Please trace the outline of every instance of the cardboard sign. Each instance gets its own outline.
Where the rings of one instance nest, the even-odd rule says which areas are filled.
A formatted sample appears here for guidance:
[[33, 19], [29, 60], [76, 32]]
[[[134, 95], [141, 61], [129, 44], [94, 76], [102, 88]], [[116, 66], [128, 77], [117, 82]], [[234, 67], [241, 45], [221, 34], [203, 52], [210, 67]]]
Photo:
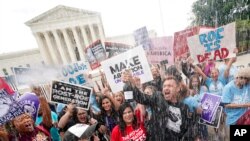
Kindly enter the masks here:
[[121, 53], [125, 52], [131, 48], [131, 46], [125, 44], [119, 43], [106, 42], [104, 43], [105, 45], [106, 51], [108, 55], [108, 58], [110, 58]]
[[180, 60], [183, 56], [184, 58], [186, 54], [189, 53], [189, 50], [187, 42], [187, 37], [189, 37], [195, 35], [199, 33], [199, 27], [195, 27], [191, 28], [180, 31], [174, 33], [174, 43], [173, 47], [174, 55], [174, 60], [176, 61], [180, 61]]
[[67, 83], [82, 85], [86, 83], [88, 83], [88, 78], [85, 78], [87, 77], [83, 75], [86, 74], [90, 71], [91, 71], [90, 67], [88, 62], [84, 62], [80, 61], [79, 62], [71, 63], [73, 64], [66, 65], [61, 68], [61, 74], [63, 78], [62, 78], [64, 82], [69, 82]]
[[87, 47], [86, 46], [85, 52], [87, 56], [87, 59], [89, 63], [92, 70], [98, 68], [100, 65], [100, 61], [105, 60], [106, 58], [106, 52], [101, 42], [101, 40], [98, 40], [96, 41]]
[[75, 85], [63, 82], [57, 81], [52, 81], [52, 84], [50, 101], [53, 102], [67, 104], [72, 103], [76, 104], [77, 107], [80, 107], [86, 110], [88, 110], [89, 109], [90, 99], [92, 92], [92, 88], [87, 87], [83, 86]]
[[206, 121], [201, 118], [199, 119], [198, 123], [214, 127], [215, 128], [219, 128], [221, 118], [221, 114], [223, 110], [223, 107], [221, 106], [220, 105], [217, 109], [217, 110], [211, 122], [211, 123], [206, 122]]
[[136, 46], [142, 45], [145, 50], [148, 49], [152, 48], [151, 47], [151, 41], [150, 43], [148, 32], [146, 27], [141, 27], [143, 28], [140, 28], [135, 31], [134, 32], [134, 36], [136, 44]]
[[173, 37], [169, 36], [170, 37], [164, 37], [152, 38], [151, 41], [151, 45], [152, 45], [150, 49], [146, 50], [147, 54], [148, 62], [149, 60], [150, 64], [160, 64], [160, 62], [165, 61], [167, 61], [171, 66], [173, 63]]
[[25, 112], [23, 110], [23, 109], [19, 103], [15, 100], [14, 99], [11, 95], [8, 94], [5, 90], [1, 89], [0, 92], [0, 125], [2, 125], [7, 122], [20, 115]]
[[207, 94], [206, 92], [202, 98], [201, 102], [201, 106], [203, 110], [201, 116], [202, 119], [207, 122], [210, 123], [212, 122], [214, 115], [216, 112], [221, 100], [221, 96], [216, 95], [208, 93]]
[[208, 60], [220, 60], [228, 58], [235, 57], [236, 55], [237, 54], [233, 53], [235, 48], [236, 48], [236, 39], [235, 22], [212, 30], [208, 32], [193, 36], [188, 38], [188, 44], [190, 51], [191, 56], [194, 60], [197, 63], [201, 63]]
[[141, 83], [144, 83], [152, 80], [153, 79], [151, 71], [148, 63], [147, 60], [144, 49], [140, 46], [129, 50], [128, 51], [101, 62], [103, 70], [107, 78], [108, 83], [109, 83], [112, 90], [112, 92], [117, 92], [123, 90], [123, 82], [121, 82], [121, 74], [124, 70], [129, 69], [132, 71], [133, 75], [139, 77], [141, 81]]

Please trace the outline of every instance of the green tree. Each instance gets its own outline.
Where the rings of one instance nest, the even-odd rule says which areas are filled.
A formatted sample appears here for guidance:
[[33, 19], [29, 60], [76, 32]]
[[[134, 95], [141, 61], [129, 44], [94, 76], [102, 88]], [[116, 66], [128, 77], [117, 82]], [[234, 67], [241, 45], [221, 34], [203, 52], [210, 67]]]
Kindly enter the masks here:
[[225, 25], [232, 22], [236, 21], [237, 28], [236, 29], [236, 40], [237, 46], [239, 50], [239, 53], [245, 53], [250, 52], [250, 0], [198, 0], [193, 3], [192, 8], [192, 14], [193, 12], [194, 16], [192, 19], [191, 26], [202, 26], [217, 27]]
[[194, 26], [198, 25], [213, 26], [211, 27], [217, 26], [221, 26], [234, 21], [241, 20], [249, 20], [250, 18], [250, 0], [198, 0], [193, 3], [192, 7], [192, 11], [194, 15], [194, 17], [192, 21], [192, 25]]

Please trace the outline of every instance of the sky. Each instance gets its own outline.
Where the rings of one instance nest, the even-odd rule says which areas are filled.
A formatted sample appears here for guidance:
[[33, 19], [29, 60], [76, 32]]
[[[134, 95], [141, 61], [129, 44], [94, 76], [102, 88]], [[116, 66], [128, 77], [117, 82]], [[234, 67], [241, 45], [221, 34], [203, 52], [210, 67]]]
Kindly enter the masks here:
[[27, 26], [24, 23], [41, 14], [59, 5], [63, 5], [97, 12], [101, 13], [104, 30], [106, 37], [117, 36], [132, 33], [137, 29], [146, 26], [148, 30], [155, 30], [158, 36], [173, 36], [173, 33], [184, 29], [192, 22], [189, 20], [192, 15], [191, 10], [191, 5], [195, 0], [0, 0], [0, 54], [24, 50], [38, 48], [36, 41], [32, 34], [31, 29]]

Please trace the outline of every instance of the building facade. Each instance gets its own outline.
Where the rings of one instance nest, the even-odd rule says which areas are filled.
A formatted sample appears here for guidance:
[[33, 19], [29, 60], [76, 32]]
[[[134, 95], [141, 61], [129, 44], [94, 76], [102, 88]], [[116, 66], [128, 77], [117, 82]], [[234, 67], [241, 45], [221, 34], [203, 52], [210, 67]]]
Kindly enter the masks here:
[[105, 39], [105, 35], [104, 32], [100, 13], [96, 12], [90, 11], [69, 7], [59, 5], [52, 9], [26, 22], [25, 24], [30, 27], [34, 36], [36, 40], [43, 59], [45, 64], [52, 65], [60, 65], [78, 61], [82, 60], [83, 62], [85, 59], [85, 53], [84, 49], [93, 42], [100, 38], [104, 43]]
[[11, 75], [13, 75], [11, 68], [16, 67], [31, 67], [39, 65], [43, 65], [44, 63], [42, 57], [38, 48], [34, 49], [33, 49], [21, 51], [10, 53], [5, 53], [0, 55], [0, 70], [0, 77], [2, 77], [6, 75], [6, 74]]

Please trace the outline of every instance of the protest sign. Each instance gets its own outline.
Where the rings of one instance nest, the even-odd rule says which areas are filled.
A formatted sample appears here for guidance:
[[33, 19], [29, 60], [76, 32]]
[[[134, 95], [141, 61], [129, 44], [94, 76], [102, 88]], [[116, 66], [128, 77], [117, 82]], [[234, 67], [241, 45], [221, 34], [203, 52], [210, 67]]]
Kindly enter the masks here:
[[101, 62], [103, 70], [106, 76], [107, 80], [110, 85], [112, 92], [117, 92], [122, 90], [124, 85], [121, 81], [121, 74], [123, 71], [128, 69], [132, 71], [133, 75], [139, 77], [141, 81], [141, 83], [144, 83], [153, 80], [150, 68], [148, 63], [147, 60], [144, 49], [143, 50], [142, 46], [138, 46], [138, 47], [133, 48], [123, 53], [106, 60]]
[[105, 45], [106, 50], [108, 57], [109, 58], [110, 58], [114, 56], [124, 52], [130, 49], [132, 47], [130, 46], [125, 44], [119, 43], [106, 42], [104, 43]]
[[195, 63], [200, 63], [204, 62], [208, 60], [221, 60], [227, 58], [235, 57], [237, 55], [233, 52], [236, 47], [236, 37], [235, 26], [235, 22], [234, 22], [218, 28], [212, 30], [208, 32], [193, 36], [188, 38], [188, 44], [190, 52], [191, 57], [194, 59]]
[[[86, 76], [88, 72], [91, 71], [90, 67], [88, 62], [78, 61], [80, 62], [71, 63], [73, 64], [66, 65], [61, 68], [61, 73], [63, 81], [66, 82], [73, 84], [83, 85], [87, 83], [89, 83], [91, 82], [88, 82], [88, 78], [85, 78], [88, 76]], [[86, 75], [84, 75], [85, 73]]]
[[76, 104], [77, 107], [80, 107], [86, 110], [90, 109], [89, 108], [90, 99], [92, 92], [92, 88], [83, 86], [75, 85], [59, 81], [52, 81], [51, 95], [50, 100], [51, 102], [67, 104], [72, 103]]
[[160, 64], [160, 62], [165, 61], [167, 60], [168, 64], [172, 65], [173, 63], [173, 37], [169, 36], [170, 37], [164, 37], [152, 38], [151, 41], [151, 48], [145, 51], [147, 52], [147, 57], [150, 64]]
[[98, 68], [100, 65], [100, 61], [105, 60], [106, 58], [106, 52], [101, 42], [101, 40], [98, 40], [88, 46], [87, 48], [86, 46], [85, 52], [87, 56], [87, 59], [89, 63], [92, 70]]
[[23, 87], [28, 86], [28, 83], [29, 85], [31, 79], [29, 74], [30, 68], [24, 67], [13, 67], [12, 70], [14, 72], [16, 83], [19, 87]]
[[223, 110], [223, 107], [221, 106], [220, 105], [217, 109], [217, 110], [213, 118], [212, 119], [211, 123], [206, 122], [206, 121], [201, 118], [200, 117], [198, 123], [201, 124], [202, 124], [214, 127], [215, 128], [219, 128], [219, 126], [221, 118], [221, 114]]
[[216, 95], [208, 93], [205, 93], [203, 97], [202, 98], [201, 103], [201, 107], [203, 110], [201, 116], [201, 118], [205, 121], [209, 123], [211, 123], [215, 113], [216, 113], [216, 112], [221, 100], [221, 96]]
[[23, 109], [25, 113], [29, 113], [33, 118], [34, 121], [36, 121], [36, 119], [38, 112], [40, 104], [39, 98], [34, 94], [36, 93], [27, 93], [23, 94], [19, 99], [18, 102]]
[[205, 27], [194, 27], [180, 31], [174, 33], [174, 42], [173, 47], [174, 57], [174, 61], [177, 62], [182, 60], [188, 57], [189, 51], [188, 43], [187, 42], [187, 38], [198, 34], [201, 33], [208, 31], [209, 31], [213, 28]]
[[150, 43], [148, 32], [146, 27], [141, 27], [143, 28], [140, 28], [134, 31], [134, 37], [136, 44], [136, 46], [142, 45], [144, 49], [150, 49], [151, 47], [151, 41]]
[[22, 114], [23, 113], [24, 113], [23, 109], [20, 105], [12, 96], [8, 94], [5, 90], [1, 89], [0, 92], [0, 125], [4, 124], [5, 123]]

